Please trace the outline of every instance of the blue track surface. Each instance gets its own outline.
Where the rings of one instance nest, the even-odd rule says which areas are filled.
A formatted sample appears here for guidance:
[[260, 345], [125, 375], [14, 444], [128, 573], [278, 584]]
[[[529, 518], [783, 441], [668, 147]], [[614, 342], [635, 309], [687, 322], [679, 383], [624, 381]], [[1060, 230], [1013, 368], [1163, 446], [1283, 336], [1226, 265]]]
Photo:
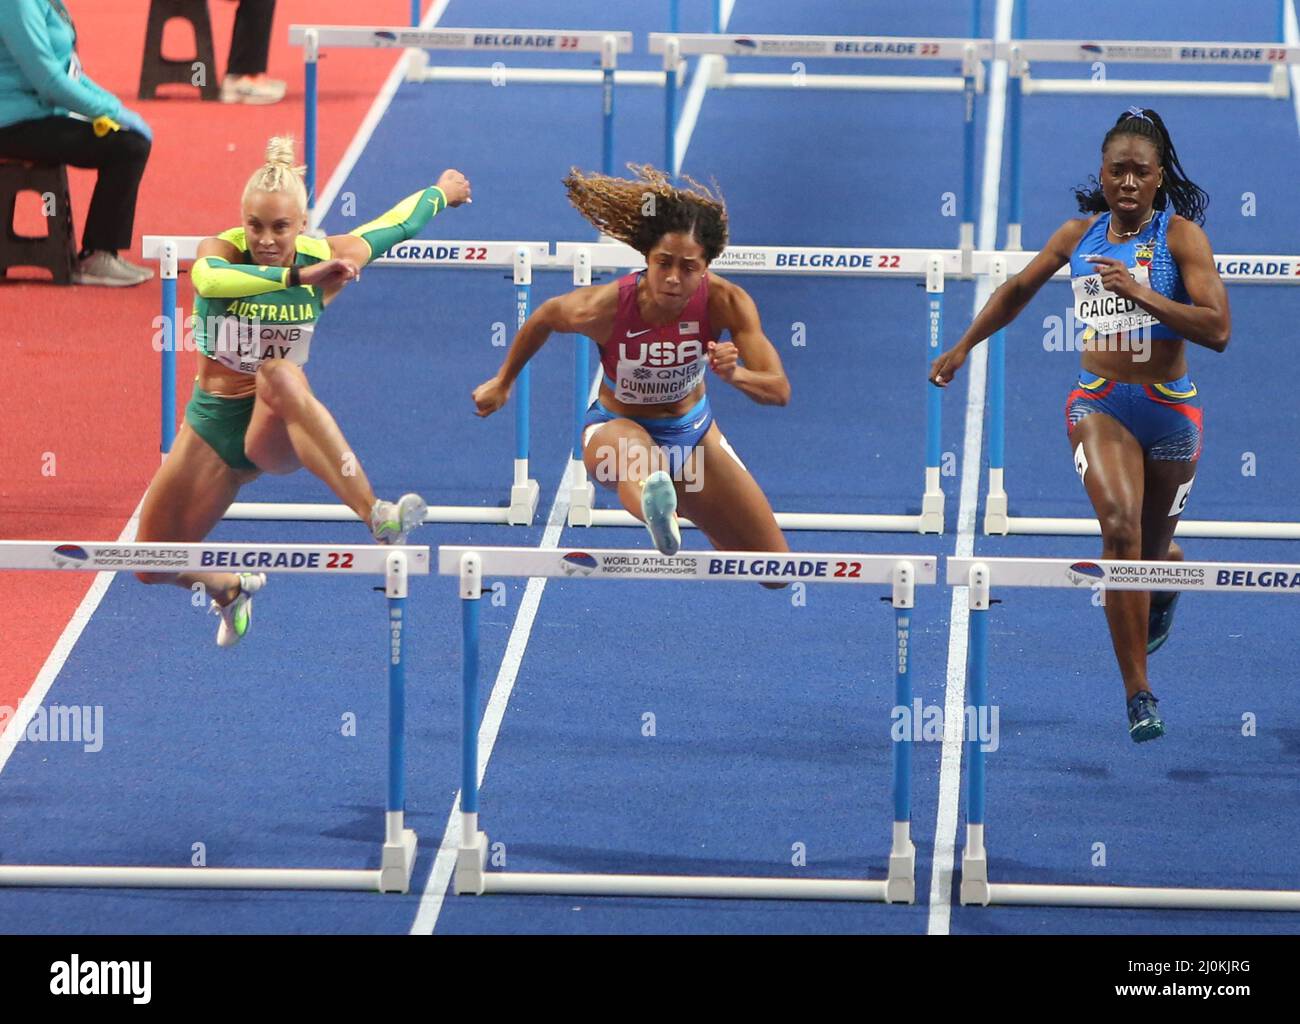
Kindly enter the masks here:
[[[750, 585], [708, 587], [554, 580], [546, 586], [482, 788], [482, 824], [514, 870], [883, 877], [889, 848], [893, 617], [876, 588], [809, 588], [806, 605]], [[232, 653], [211, 644], [216, 621], [177, 592], [116, 579], [44, 703], [103, 705], [104, 747], [92, 757], [71, 743], [22, 743], [0, 775], [0, 863], [188, 864], [199, 842], [211, 866], [377, 867], [385, 786], [384, 600], [366, 581], [280, 575], [259, 599], [253, 637]], [[1000, 708], [1001, 748], [988, 759], [989, 874], [1005, 881], [1300, 888], [1300, 719], [1288, 690], [1300, 609], [1286, 597], [1188, 596], [1151, 674], [1170, 727], [1165, 740], [1135, 748], [1125, 732], [1122, 694], [1102, 613], [1080, 592], [1012, 591], [991, 615], [990, 700]], [[917, 512], [923, 480], [925, 293], [915, 281], [745, 278], [794, 385], [789, 408], [762, 408], [715, 381], [710, 391], [720, 424], [779, 510]], [[683, 170], [724, 190], [737, 243], [955, 247], [958, 218], [944, 214], [944, 193], [960, 193], [961, 96], [732, 89], [707, 94]], [[513, 288], [503, 273], [371, 270], [334, 306], [318, 332], [311, 378], [382, 495], [417, 489], [434, 504], [502, 505], [510, 483], [514, 417], [474, 418], [469, 392], [500, 365], [496, 324], [513, 334]], [[0, 890], [0, 929], [24, 932], [408, 932], [459, 784], [459, 611], [450, 579], [416, 579], [409, 608], [408, 819], [422, 843], [412, 895]], [[476, 203], [432, 222], [427, 238], [560, 240], [592, 238], [559, 185], [570, 165], [599, 166], [599, 92], [583, 87], [403, 84], [344, 188], [364, 218], [454, 166], [472, 177]], [[1189, 353], [1207, 411], [1206, 449], [1187, 515], [1207, 519], [1291, 519], [1298, 461], [1275, 365], [1300, 310], [1293, 288], [1233, 287], [1234, 342], [1225, 354]], [[926, 932], [939, 790], [939, 742], [915, 749], [913, 811], [919, 902], [910, 906], [447, 895], [437, 932]], [[1218, 252], [1288, 252], [1300, 231], [1292, 190], [1300, 143], [1290, 101], [1159, 99], [1186, 169], [1213, 196], [1206, 228]], [[1063, 408], [1078, 356], [1044, 350], [1044, 319], [1066, 311], [1066, 286], [1050, 284], [1008, 332], [1007, 485], [1014, 515], [1088, 515], [1065, 441]], [[1100, 138], [1129, 99], [1034, 96], [1024, 102], [1025, 246], [1036, 247], [1075, 210], [1069, 189], [1096, 171]], [[555, 337], [533, 363], [532, 475], [542, 485], [537, 527], [432, 525], [418, 542], [537, 545], [568, 458], [573, 338]], [[745, 32], [965, 36], [970, 26], [965, 4], [738, 1], [729, 28]], [[1294, 932], [1295, 915], [952, 907], [952, 932]], [[1273, 39], [1274, 6], [1196, 2], [1146, 5], [1141, 25], [1098, 35], [1130, 38]], [[950, 590], [919, 593], [912, 647], [916, 693], [927, 705], [944, 703]], [[945, 537], [792, 533], [795, 549], [953, 554], [958, 494], [958, 476], [948, 476]], [[662, 94], [644, 87], [619, 91], [616, 164], [662, 161]], [[546, 5], [550, 25], [646, 32], [666, 28], [666, 6], [569, 2]], [[482, 602], [482, 691], [486, 703], [523, 601], [524, 581], [506, 582], [502, 602]], [[358, 525], [225, 523], [212, 540], [363, 542]], [[979, 554], [1095, 556], [1095, 538], [975, 538]], [[1294, 543], [1187, 541], [1189, 558], [1298, 561]], [[529, 20], [506, 0], [452, 0], [442, 24], [519, 26]], [[330, 501], [323, 484], [304, 473], [257, 481], [243, 500]], [[1031, 37], [1078, 37], [1074, 6], [1034, 5]], [[565, 531], [560, 545], [645, 547], [644, 530]], [[943, 451], [963, 456], [965, 386], [946, 393]], [[948, 283], [945, 345], [970, 322], [973, 287]], [[1091, 25], [1117, 24], [1133, 5], [1105, 0], [1089, 6]], [[533, 305], [570, 287], [565, 274], [537, 274]], [[682, 29], [706, 30], [707, 5], [685, 2]], [[982, 167], [988, 96], [979, 98], [977, 168]], [[919, 62], [869, 70], [948, 73]], [[336, 202], [327, 229], [353, 227]], [[1006, 236], [1005, 162], [997, 242]], [[1081, 75], [1086, 65], [1058, 65], [1042, 74]], [[994, 1], [984, 0], [983, 32], [992, 34]], [[1258, 736], [1242, 736], [1244, 713], [1256, 715]], [[1244, 192], [1254, 193], [1257, 216], [1242, 215]], [[640, 53], [623, 66], [656, 67]]]

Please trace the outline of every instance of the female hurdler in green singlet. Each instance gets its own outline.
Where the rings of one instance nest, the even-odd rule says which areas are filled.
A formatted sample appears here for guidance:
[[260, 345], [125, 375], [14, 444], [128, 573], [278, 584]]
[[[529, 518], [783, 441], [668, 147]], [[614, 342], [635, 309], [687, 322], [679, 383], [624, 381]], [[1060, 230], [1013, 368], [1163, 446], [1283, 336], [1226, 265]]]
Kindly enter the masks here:
[[[201, 242], [191, 274], [196, 294], [193, 331], [201, 356], [194, 389], [175, 445], [153, 479], [143, 504], [137, 541], [197, 542], [205, 538], [230, 506], [241, 486], [263, 473], [286, 474], [306, 466], [367, 524], [378, 544], [404, 543], [408, 531], [423, 520], [427, 505], [417, 494], [406, 494], [398, 502], [378, 501], [333, 417], [313, 393], [303, 371], [315, 326], [324, 308], [367, 262], [414, 234], [438, 211], [470, 201], [470, 184], [460, 172], [447, 169], [435, 184], [407, 198], [387, 213], [347, 234], [321, 239], [305, 236], [307, 198], [300, 168], [294, 168], [293, 139], [272, 138], [265, 163], [250, 179], [243, 194], [242, 225]], [[145, 583], [201, 584], [222, 616], [216, 640], [221, 647], [236, 644], [250, 624], [252, 595], [265, 585], [264, 573], [137, 573]]]

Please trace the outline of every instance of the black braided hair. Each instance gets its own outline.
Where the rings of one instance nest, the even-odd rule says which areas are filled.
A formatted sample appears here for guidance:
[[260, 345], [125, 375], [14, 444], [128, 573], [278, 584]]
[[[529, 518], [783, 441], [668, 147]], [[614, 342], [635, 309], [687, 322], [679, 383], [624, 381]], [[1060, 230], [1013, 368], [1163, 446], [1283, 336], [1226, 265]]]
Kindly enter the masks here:
[[[1154, 145], [1163, 171], [1163, 181], [1155, 196], [1154, 209], [1164, 210], [1171, 202], [1174, 212], [1201, 225], [1209, 199], [1208, 194], [1188, 178], [1184, 172], [1168, 130], [1156, 110], [1131, 107], [1122, 114], [1103, 139], [1102, 152], [1116, 136], [1127, 134], [1146, 139]], [[1088, 184], [1073, 189], [1081, 213], [1105, 213], [1109, 208], [1098, 179], [1091, 174]]]

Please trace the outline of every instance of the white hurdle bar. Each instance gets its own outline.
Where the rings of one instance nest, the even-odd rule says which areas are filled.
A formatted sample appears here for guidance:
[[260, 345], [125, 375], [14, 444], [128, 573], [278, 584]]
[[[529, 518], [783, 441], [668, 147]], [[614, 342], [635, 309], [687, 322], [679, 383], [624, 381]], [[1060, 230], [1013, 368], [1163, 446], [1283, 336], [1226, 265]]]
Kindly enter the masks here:
[[[512, 269], [515, 289], [513, 308], [516, 327], [521, 327], [531, 310], [531, 271], [534, 266], [549, 267], [551, 260], [547, 242], [408, 240], [392, 247], [389, 253], [369, 265], [388, 269], [444, 267], [463, 269]], [[193, 261], [202, 236], [145, 236], [143, 240], [143, 257], [159, 260], [162, 287], [161, 335], [155, 331], [154, 344], [161, 351], [162, 395], [161, 451], [164, 459], [174, 443], [176, 416], [175, 351], [194, 342], [188, 330], [178, 339], [178, 326], [190, 320], [177, 305], [176, 282], [179, 261]], [[509, 504], [505, 507], [461, 506], [429, 506], [424, 522], [443, 522], [529, 525], [535, 516], [540, 491], [538, 482], [529, 476], [531, 373], [526, 366], [515, 387], [515, 452]], [[321, 521], [357, 521], [355, 513], [343, 504], [234, 502], [226, 513], [226, 519]]]
[[[967, 704], [975, 709], [976, 721], [988, 720], [988, 617], [993, 587], [1179, 591], [1300, 594], [1300, 565], [1276, 564], [990, 557], [946, 559], [946, 584], [969, 587], [970, 633], [968, 678], [971, 690]], [[985, 838], [985, 757], [979, 737], [966, 737], [967, 778], [967, 834], [962, 863], [961, 903], [984, 905], [1051, 905], [1172, 909], [1261, 910], [1300, 910], [1300, 890], [1260, 890], [989, 883]]]
[[878, 901], [912, 903], [915, 898], [915, 850], [910, 838], [911, 736], [894, 743], [892, 758], [893, 826], [887, 879], [813, 879], [516, 872], [487, 871], [488, 837], [479, 827], [478, 750], [479, 716], [479, 608], [486, 577], [565, 577], [573, 579], [642, 579], [750, 582], [793, 582], [890, 585], [896, 622], [890, 649], [896, 649], [895, 707], [912, 706], [909, 647], [915, 587], [936, 582], [936, 560], [933, 556], [689, 551], [666, 557], [652, 550], [587, 549], [583, 550], [443, 546], [438, 549], [439, 573], [458, 577], [463, 629], [463, 695], [461, 789], [462, 838], [454, 876], [455, 893], [479, 895], [501, 893]]
[[[1021, 154], [1022, 96], [1034, 94], [1062, 94], [1146, 96], [1177, 95], [1283, 99], [1289, 95], [1288, 66], [1300, 62], [1300, 48], [1285, 46], [1285, 0], [1276, 0], [1276, 41], [1263, 43], [1086, 40], [1031, 40], [1028, 36], [1028, 0], [1014, 2], [1013, 40], [995, 44], [995, 59], [1008, 61], [1009, 80], [1007, 118], [1009, 141], [1009, 205], [1006, 250], [1019, 250], [1022, 245], [1022, 163]], [[1270, 73], [1267, 82], [1216, 82], [1151, 79], [1131, 80], [1111, 79], [1105, 74], [1108, 63], [1177, 64], [1187, 66], [1226, 65], [1268, 67]], [[1092, 64], [1093, 76], [1085, 79], [1033, 79], [1030, 66], [1032, 60]]]
[[384, 576], [388, 607], [382, 649], [389, 670], [388, 775], [384, 838], [379, 869], [333, 869], [38, 865], [0, 865], [0, 886], [348, 890], [408, 893], [417, 849], [417, 833], [405, 827], [405, 646], [403, 641], [409, 576], [430, 574], [429, 548], [412, 546], [378, 546], [78, 542], [4, 540], [0, 542], [0, 570], [187, 572], [252, 571]]
[[[988, 339], [988, 398], [990, 433], [988, 486], [985, 501], [984, 530], [986, 535], [1030, 534], [1041, 535], [1098, 536], [1101, 528], [1095, 517], [1031, 517], [1010, 515], [1004, 477], [1006, 404], [1004, 328]], [[1268, 254], [1228, 254], [1215, 256], [1217, 270], [1226, 284], [1300, 284], [1300, 255]], [[1181, 520], [1174, 534], [1179, 537], [1264, 539], [1300, 539], [1300, 522], [1201, 520]], [[1021, 251], [1008, 252], [976, 252], [971, 263], [975, 274], [989, 274], [993, 290], [1024, 268], [1038, 253]], [[1053, 280], [1069, 281], [1068, 264], [1055, 274]]]
[[[617, 56], [633, 51], [632, 33], [623, 31], [550, 29], [462, 28], [437, 27], [290, 25], [289, 44], [303, 47], [305, 68], [305, 143], [309, 225], [319, 227], [315, 213], [316, 191], [318, 99], [317, 66], [321, 48], [406, 48], [406, 80], [416, 82], [489, 82], [494, 85], [517, 84], [598, 84], [602, 86], [602, 171], [613, 174], [614, 85], [664, 85], [666, 77], [676, 78], [682, 69], [674, 68], [671, 77], [664, 72], [617, 71]], [[429, 50], [464, 52], [513, 53], [599, 54], [599, 69], [509, 69], [499, 60], [490, 67], [429, 67]]]
[[[833, 36], [650, 33], [649, 52], [663, 56], [665, 69], [675, 67], [681, 56], [701, 55], [700, 71], [711, 88], [794, 88], [945, 92], [964, 92], [962, 171], [962, 211], [958, 247], [967, 255], [974, 249], [974, 207], [975, 95], [984, 91], [985, 75], [984, 61], [994, 56], [992, 40], [970, 38]], [[936, 60], [960, 63], [960, 74], [944, 76], [807, 74], [801, 59], [851, 59]], [[665, 144], [665, 171], [677, 174], [677, 109], [674, 83], [668, 81], [666, 91]], [[789, 73], [736, 73], [727, 71], [727, 57], [765, 57], [796, 61]], [[980, 3], [972, 3], [972, 35], [977, 35], [980, 27]]]
[[[961, 255], [958, 250], [835, 248], [759, 246], [730, 246], [710, 266], [710, 270], [731, 273], [844, 277], [923, 277], [926, 284], [926, 360], [931, 360], [941, 353], [944, 277], [960, 273]], [[920, 514], [775, 513], [777, 525], [786, 530], [943, 533], [945, 498], [941, 485], [941, 397], [937, 388], [926, 386], [926, 462]], [[574, 429], [571, 459], [568, 526], [636, 526], [640, 523], [624, 509], [594, 509], [594, 488], [585, 471], [582, 437], [592, 381], [588, 365], [589, 348], [584, 337], [575, 338]], [[612, 243], [557, 243], [553, 266], [572, 266], [575, 287], [590, 286], [593, 270], [644, 269], [644, 257], [627, 245]], [[683, 518], [680, 525], [694, 527], [690, 520]]]

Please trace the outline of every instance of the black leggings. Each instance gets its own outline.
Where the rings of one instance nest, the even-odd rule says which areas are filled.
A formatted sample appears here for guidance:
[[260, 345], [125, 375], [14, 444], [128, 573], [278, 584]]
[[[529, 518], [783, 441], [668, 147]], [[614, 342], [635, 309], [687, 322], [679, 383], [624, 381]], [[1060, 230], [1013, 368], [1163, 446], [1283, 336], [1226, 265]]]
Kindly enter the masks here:
[[232, 33], [230, 50], [226, 74], [239, 76], [263, 74], [267, 69], [269, 50], [275, 6], [275, 0], [240, 0]]
[[48, 164], [63, 164], [99, 170], [83, 232], [81, 252], [130, 250], [138, 190], [152, 144], [141, 134], [126, 130], [110, 132], [102, 138], [96, 137], [91, 123], [64, 116], [55, 116], [20, 122], [0, 128], [0, 156]]

